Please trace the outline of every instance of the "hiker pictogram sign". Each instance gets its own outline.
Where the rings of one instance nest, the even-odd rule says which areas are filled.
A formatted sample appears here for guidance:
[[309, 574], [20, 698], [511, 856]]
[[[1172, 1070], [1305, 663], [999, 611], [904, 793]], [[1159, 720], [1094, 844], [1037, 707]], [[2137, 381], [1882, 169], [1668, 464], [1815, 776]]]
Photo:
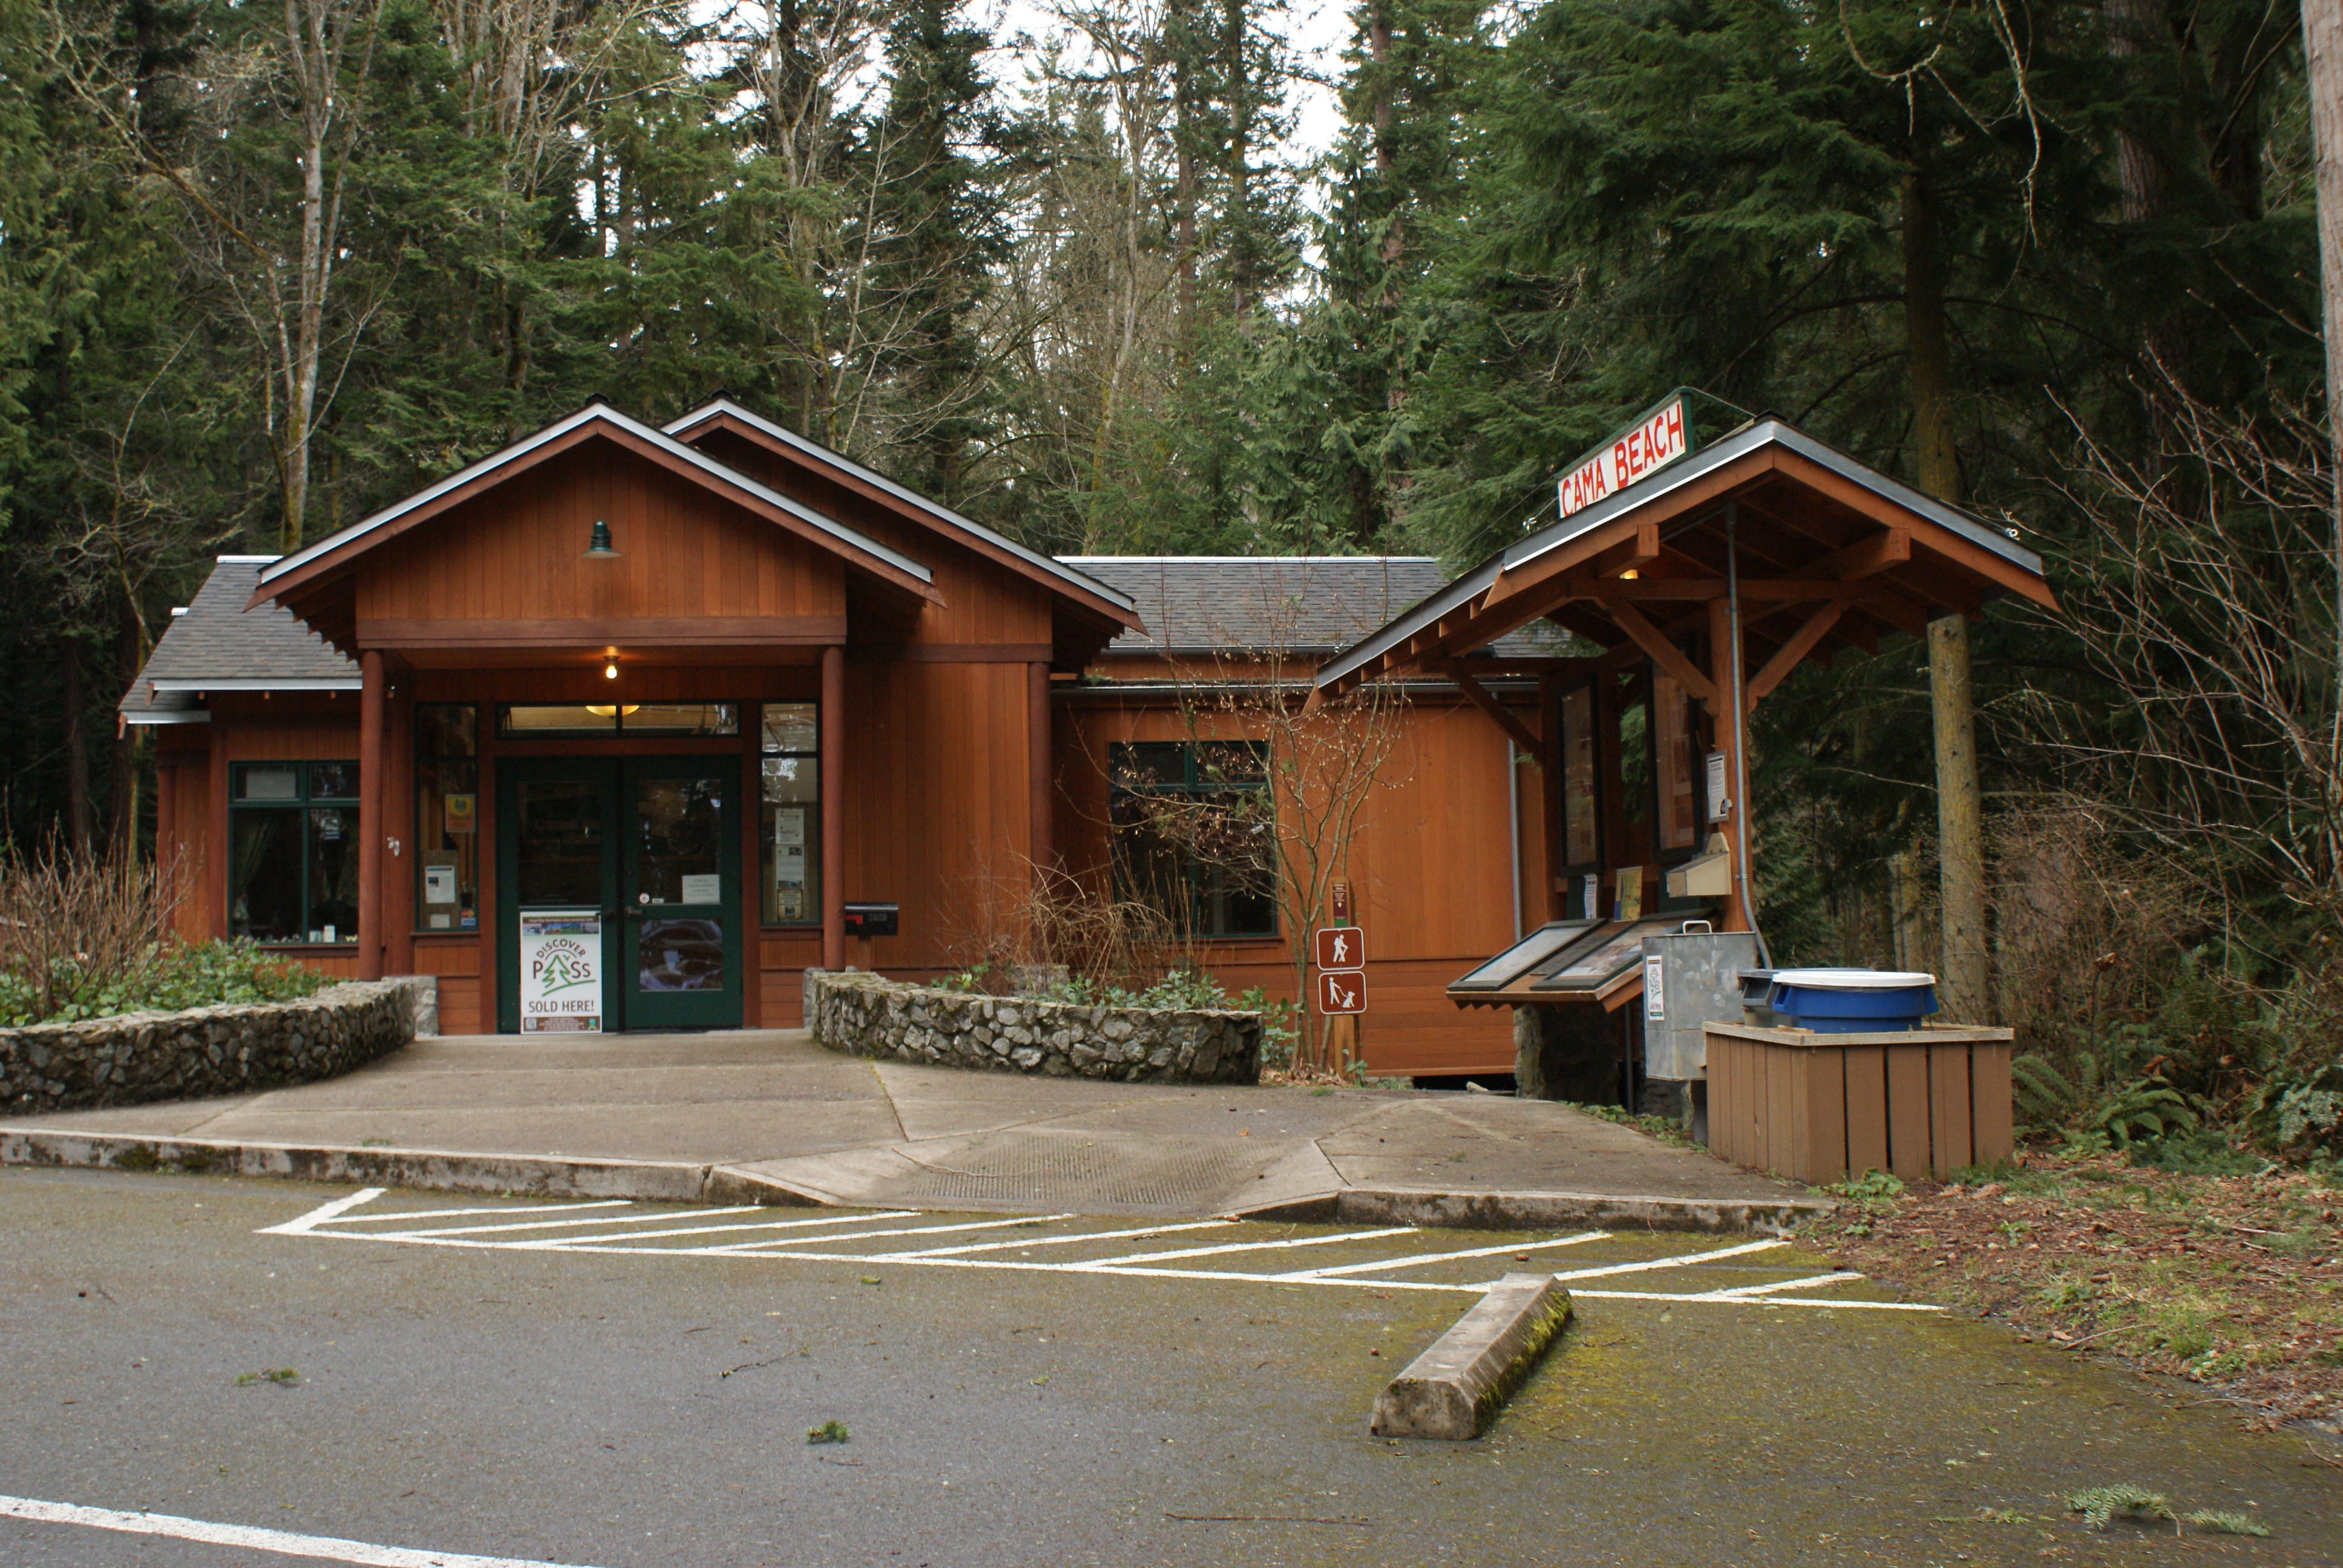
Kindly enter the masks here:
[[1363, 974], [1355, 970], [1321, 971], [1316, 978], [1318, 1010], [1322, 1015], [1362, 1014], [1366, 1007]]
[[1362, 970], [1366, 960], [1363, 931], [1356, 927], [1319, 928], [1314, 933], [1315, 967], [1322, 970]]

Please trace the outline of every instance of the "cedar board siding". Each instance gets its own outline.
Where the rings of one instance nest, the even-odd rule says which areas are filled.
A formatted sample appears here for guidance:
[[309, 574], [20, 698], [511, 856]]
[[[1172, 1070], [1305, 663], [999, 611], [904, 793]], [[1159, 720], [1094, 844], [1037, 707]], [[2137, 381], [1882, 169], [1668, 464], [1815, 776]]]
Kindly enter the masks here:
[[[1446, 983], [1513, 940], [1507, 827], [1506, 738], [1487, 717], [1467, 705], [1432, 699], [1411, 702], [1387, 771], [1393, 782], [1374, 791], [1361, 812], [1349, 867], [1370, 951], [1368, 998], [1360, 1037], [1370, 1071], [1395, 1076], [1513, 1070], [1513, 1050], [1509, 1010], [1459, 1010], [1443, 994]], [[1066, 869], [1098, 886], [1108, 863], [1108, 745], [1117, 741], [1237, 737], [1236, 716], [1201, 714], [1195, 731], [1170, 707], [1142, 706], [1136, 693], [1125, 707], [1097, 699], [1061, 702], [1055, 709], [1059, 796], [1054, 832]], [[1232, 993], [1256, 983], [1280, 998], [1292, 995], [1293, 973], [1283, 941], [1234, 943], [1211, 957], [1212, 974]], [[1522, 778], [1523, 876], [1533, 890], [1543, 862], [1538, 769], [1524, 766]], [[1525, 925], [1544, 920], [1542, 900], [1523, 903]]]
[[[360, 640], [370, 646], [396, 646], [417, 623], [453, 621], [484, 627], [497, 624], [719, 618], [843, 622], [844, 568], [837, 558], [732, 505], [681, 476], [598, 442], [521, 477], [373, 551], [355, 585]], [[608, 521], [618, 559], [589, 560], [582, 557], [596, 519]]]

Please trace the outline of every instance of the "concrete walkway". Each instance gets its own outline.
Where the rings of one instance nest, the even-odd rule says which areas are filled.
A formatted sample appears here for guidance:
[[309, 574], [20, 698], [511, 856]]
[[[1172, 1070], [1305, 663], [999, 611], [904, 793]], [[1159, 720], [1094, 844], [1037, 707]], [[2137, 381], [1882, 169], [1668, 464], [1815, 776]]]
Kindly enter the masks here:
[[166, 1163], [484, 1190], [908, 1207], [1178, 1215], [1242, 1212], [1302, 1218], [1534, 1225], [1591, 1221], [1728, 1230], [1786, 1222], [1812, 1203], [1802, 1191], [1551, 1103], [1477, 1093], [1112, 1084], [873, 1062], [823, 1050], [803, 1030], [743, 1030], [705, 1034], [533, 1040], [493, 1036], [430, 1038], [342, 1078], [253, 1095], [0, 1120], [0, 1160], [24, 1163]]

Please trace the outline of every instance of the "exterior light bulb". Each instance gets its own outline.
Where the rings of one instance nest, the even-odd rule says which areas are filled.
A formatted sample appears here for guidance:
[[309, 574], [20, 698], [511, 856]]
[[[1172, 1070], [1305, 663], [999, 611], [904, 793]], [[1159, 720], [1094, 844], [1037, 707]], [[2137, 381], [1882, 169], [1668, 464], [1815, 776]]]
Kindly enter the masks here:
[[618, 674], [618, 668], [615, 662], [606, 663], [604, 673], [607, 679], [616, 679]]

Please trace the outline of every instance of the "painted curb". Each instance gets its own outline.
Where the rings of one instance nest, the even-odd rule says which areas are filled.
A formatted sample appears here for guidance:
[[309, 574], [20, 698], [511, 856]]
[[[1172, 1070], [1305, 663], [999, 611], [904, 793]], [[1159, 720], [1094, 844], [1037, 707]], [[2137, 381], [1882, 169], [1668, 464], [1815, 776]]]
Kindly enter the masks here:
[[1724, 1233], [1785, 1231], [1804, 1221], [1835, 1211], [1835, 1202], [1800, 1196], [1776, 1199], [1711, 1199], [1547, 1191], [1459, 1192], [1393, 1188], [1348, 1188], [1235, 1212], [1236, 1218], [1314, 1223], [1392, 1224], [1502, 1231], [1563, 1229], [1579, 1225]]
[[1395, 1378], [1377, 1398], [1369, 1425], [1372, 1435], [1467, 1442], [1478, 1436], [1573, 1318], [1570, 1292], [1550, 1275], [1507, 1273], [1451, 1328]]

